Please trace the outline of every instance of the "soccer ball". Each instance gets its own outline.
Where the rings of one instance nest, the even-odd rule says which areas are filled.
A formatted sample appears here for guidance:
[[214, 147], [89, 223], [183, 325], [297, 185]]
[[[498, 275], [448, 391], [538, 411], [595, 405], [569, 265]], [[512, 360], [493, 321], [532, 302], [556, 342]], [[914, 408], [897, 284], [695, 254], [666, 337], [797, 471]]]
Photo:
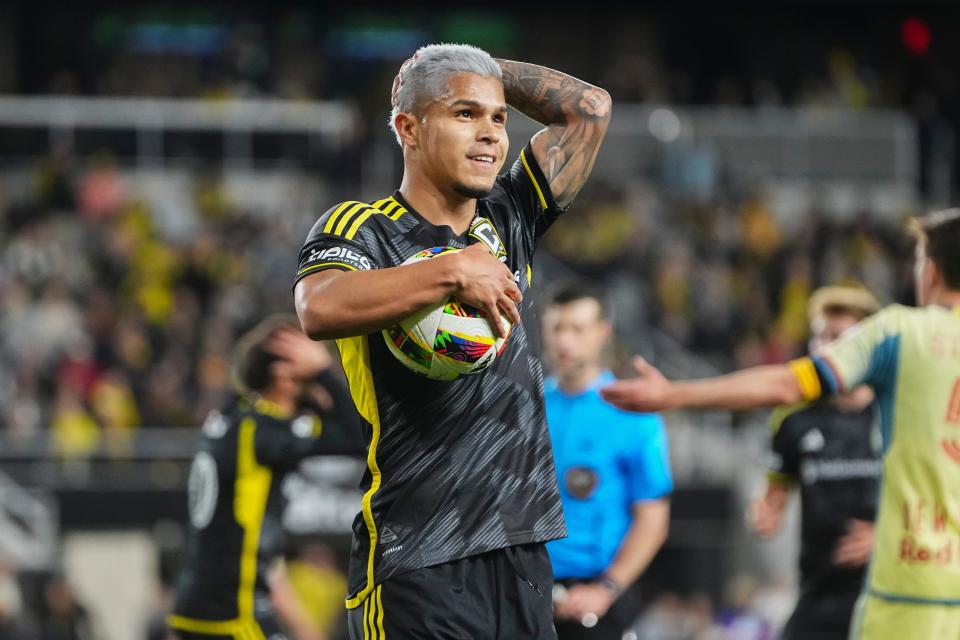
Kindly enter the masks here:
[[[487, 319], [487, 314], [482, 310], [450, 298], [440, 305], [423, 309], [382, 332], [388, 348], [399, 361], [412, 371], [436, 380], [452, 380], [463, 374], [477, 373], [489, 367], [506, 346], [507, 338], [497, 337]], [[433, 247], [419, 252], [404, 261], [405, 265], [461, 250], [449, 247]], [[510, 326], [509, 320], [501, 315], [506, 326]]]

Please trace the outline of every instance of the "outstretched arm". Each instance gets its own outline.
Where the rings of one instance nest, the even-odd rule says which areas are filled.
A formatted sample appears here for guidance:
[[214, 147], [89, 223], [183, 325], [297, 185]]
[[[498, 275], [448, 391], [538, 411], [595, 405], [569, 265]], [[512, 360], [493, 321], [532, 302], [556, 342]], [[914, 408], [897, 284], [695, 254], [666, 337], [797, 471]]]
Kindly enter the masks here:
[[501, 67], [505, 94], [508, 104], [533, 119], [547, 126], [533, 137], [532, 150], [549, 183], [553, 195], [558, 205], [564, 208], [571, 203], [584, 184], [592, 169], [611, 117], [612, 100], [606, 91], [568, 75], [542, 66], [506, 60], [497, 60]]
[[813, 399], [809, 390], [805, 393], [794, 367], [789, 364], [754, 367], [718, 377], [687, 381], [672, 381], [667, 379], [654, 367], [639, 357], [634, 364], [638, 377], [621, 380], [601, 389], [601, 394], [608, 402], [628, 411], [651, 412], [673, 409], [688, 408], [740, 410], [795, 403], [805, 399]]

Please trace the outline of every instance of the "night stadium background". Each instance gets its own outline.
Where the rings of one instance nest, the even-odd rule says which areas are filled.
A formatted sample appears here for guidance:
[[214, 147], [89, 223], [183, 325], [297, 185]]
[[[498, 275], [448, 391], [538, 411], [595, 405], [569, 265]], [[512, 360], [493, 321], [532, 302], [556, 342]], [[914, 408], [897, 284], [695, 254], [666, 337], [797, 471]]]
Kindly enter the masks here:
[[[334, 201], [390, 193], [401, 177], [401, 156], [386, 126], [390, 85], [399, 64], [420, 45], [438, 41], [474, 43], [499, 56], [562, 69], [608, 90], [615, 101], [614, 118], [591, 179], [567, 215], [549, 233], [535, 269], [541, 285], [575, 274], [602, 282], [612, 298], [617, 337], [610, 361], [621, 371], [632, 353], [642, 353], [671, 376], [692, 377], [796, 357], [806, 350], [808, 295], [820, 284], [859, 280], [886, 302], [912, 302], [907, 217], [955, 202], [960, 94], [960, 12], [950, 3], [795, 3], [781, 8], [657, 3], [645, 9], [537, 5], [422, 9], [320, 4], [314, 7], [84, 3], [73, 8], [19, 1], [0, 10], [0, 638], [29, 638], [44, 622], [79, 603], [102, 640], [157, 638], [182, 554], [186, 479], [199, 423], [230, 394], [230, 352], [236, 338], [270, 311], [292, 311], [291, 284], [298, 251], [314, 219]], [[669, 540], [641, 581], [647, 608], [637, 612], [644, 638], [701, 638], [735, 618], [760, 639], [784, 622], [796, 594], [796, 526], [761, 544], [745, 530], [743, 509], [761, 479], [768, 437], [765, 413], [673, 413], [668, 418], [675, 490]], [[289, 559], [305, 571], [304, 588], [323, 619], [341, 616], [344, 568], [362, 463], [340, 459], [310, 462], [289, 489]], [[519, 115], [510, 121], [511, 160], [536, 128]]]

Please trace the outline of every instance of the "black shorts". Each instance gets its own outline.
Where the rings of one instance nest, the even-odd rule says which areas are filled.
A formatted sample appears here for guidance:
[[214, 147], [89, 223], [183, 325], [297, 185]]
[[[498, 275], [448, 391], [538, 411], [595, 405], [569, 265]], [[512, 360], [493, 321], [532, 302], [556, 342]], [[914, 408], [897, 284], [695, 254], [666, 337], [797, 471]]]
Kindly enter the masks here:
[[852, 589], [848, 591], [839, 591], [823, 592], [810, 590], [801, 592], [796, 606], [782, 633], [782, 640], [847, 640], [853, 611], [861, 591]]
[[173, 637], [179, 640], [288, 640], [288, 636], [284, 632], [274, 613], [260, 616], [246, 624], [238, 625], [236, 630], [228, 633], [212, 633], [193, 631], [189, 631], [173, 628]]
[[520, 640], [556, 640], [552, 617], [552, 570], [545, 546], [541, 543], [510, 547], [397, 575], [377, 586], [361, 605], [347, 612], [350, 640]]
[[[592, 628], [585, 627], [582, 623], [569, 620], [557, 620], [555, 624], [559, 640], [622, 640], [624, 634], [640, 614], [640, 595], [634, 586], [625, 590], [611, 606], [605, 615]], [[568, 588], [580, 584], [593, 582], [593, 580], [569, 579], [556, 581]]]

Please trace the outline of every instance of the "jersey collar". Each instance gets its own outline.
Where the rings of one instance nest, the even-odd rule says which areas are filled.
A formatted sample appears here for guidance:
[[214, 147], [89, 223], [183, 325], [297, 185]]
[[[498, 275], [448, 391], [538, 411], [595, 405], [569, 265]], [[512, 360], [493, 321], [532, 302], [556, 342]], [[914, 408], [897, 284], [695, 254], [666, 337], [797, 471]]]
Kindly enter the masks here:
[[392, 197], [396, 200], [421, 224], [433, 229], [448, 233], [450, 236], [461, 239], [467, 236], [480, 214], [480, 203], [481, 199], [476, 199], [476, 208], [473, 219], [465, 232], [459, 235], [448, 225], [436, 225], [429, 221], [406, 200], [402, 195], [399, 190], [396, 190]]

